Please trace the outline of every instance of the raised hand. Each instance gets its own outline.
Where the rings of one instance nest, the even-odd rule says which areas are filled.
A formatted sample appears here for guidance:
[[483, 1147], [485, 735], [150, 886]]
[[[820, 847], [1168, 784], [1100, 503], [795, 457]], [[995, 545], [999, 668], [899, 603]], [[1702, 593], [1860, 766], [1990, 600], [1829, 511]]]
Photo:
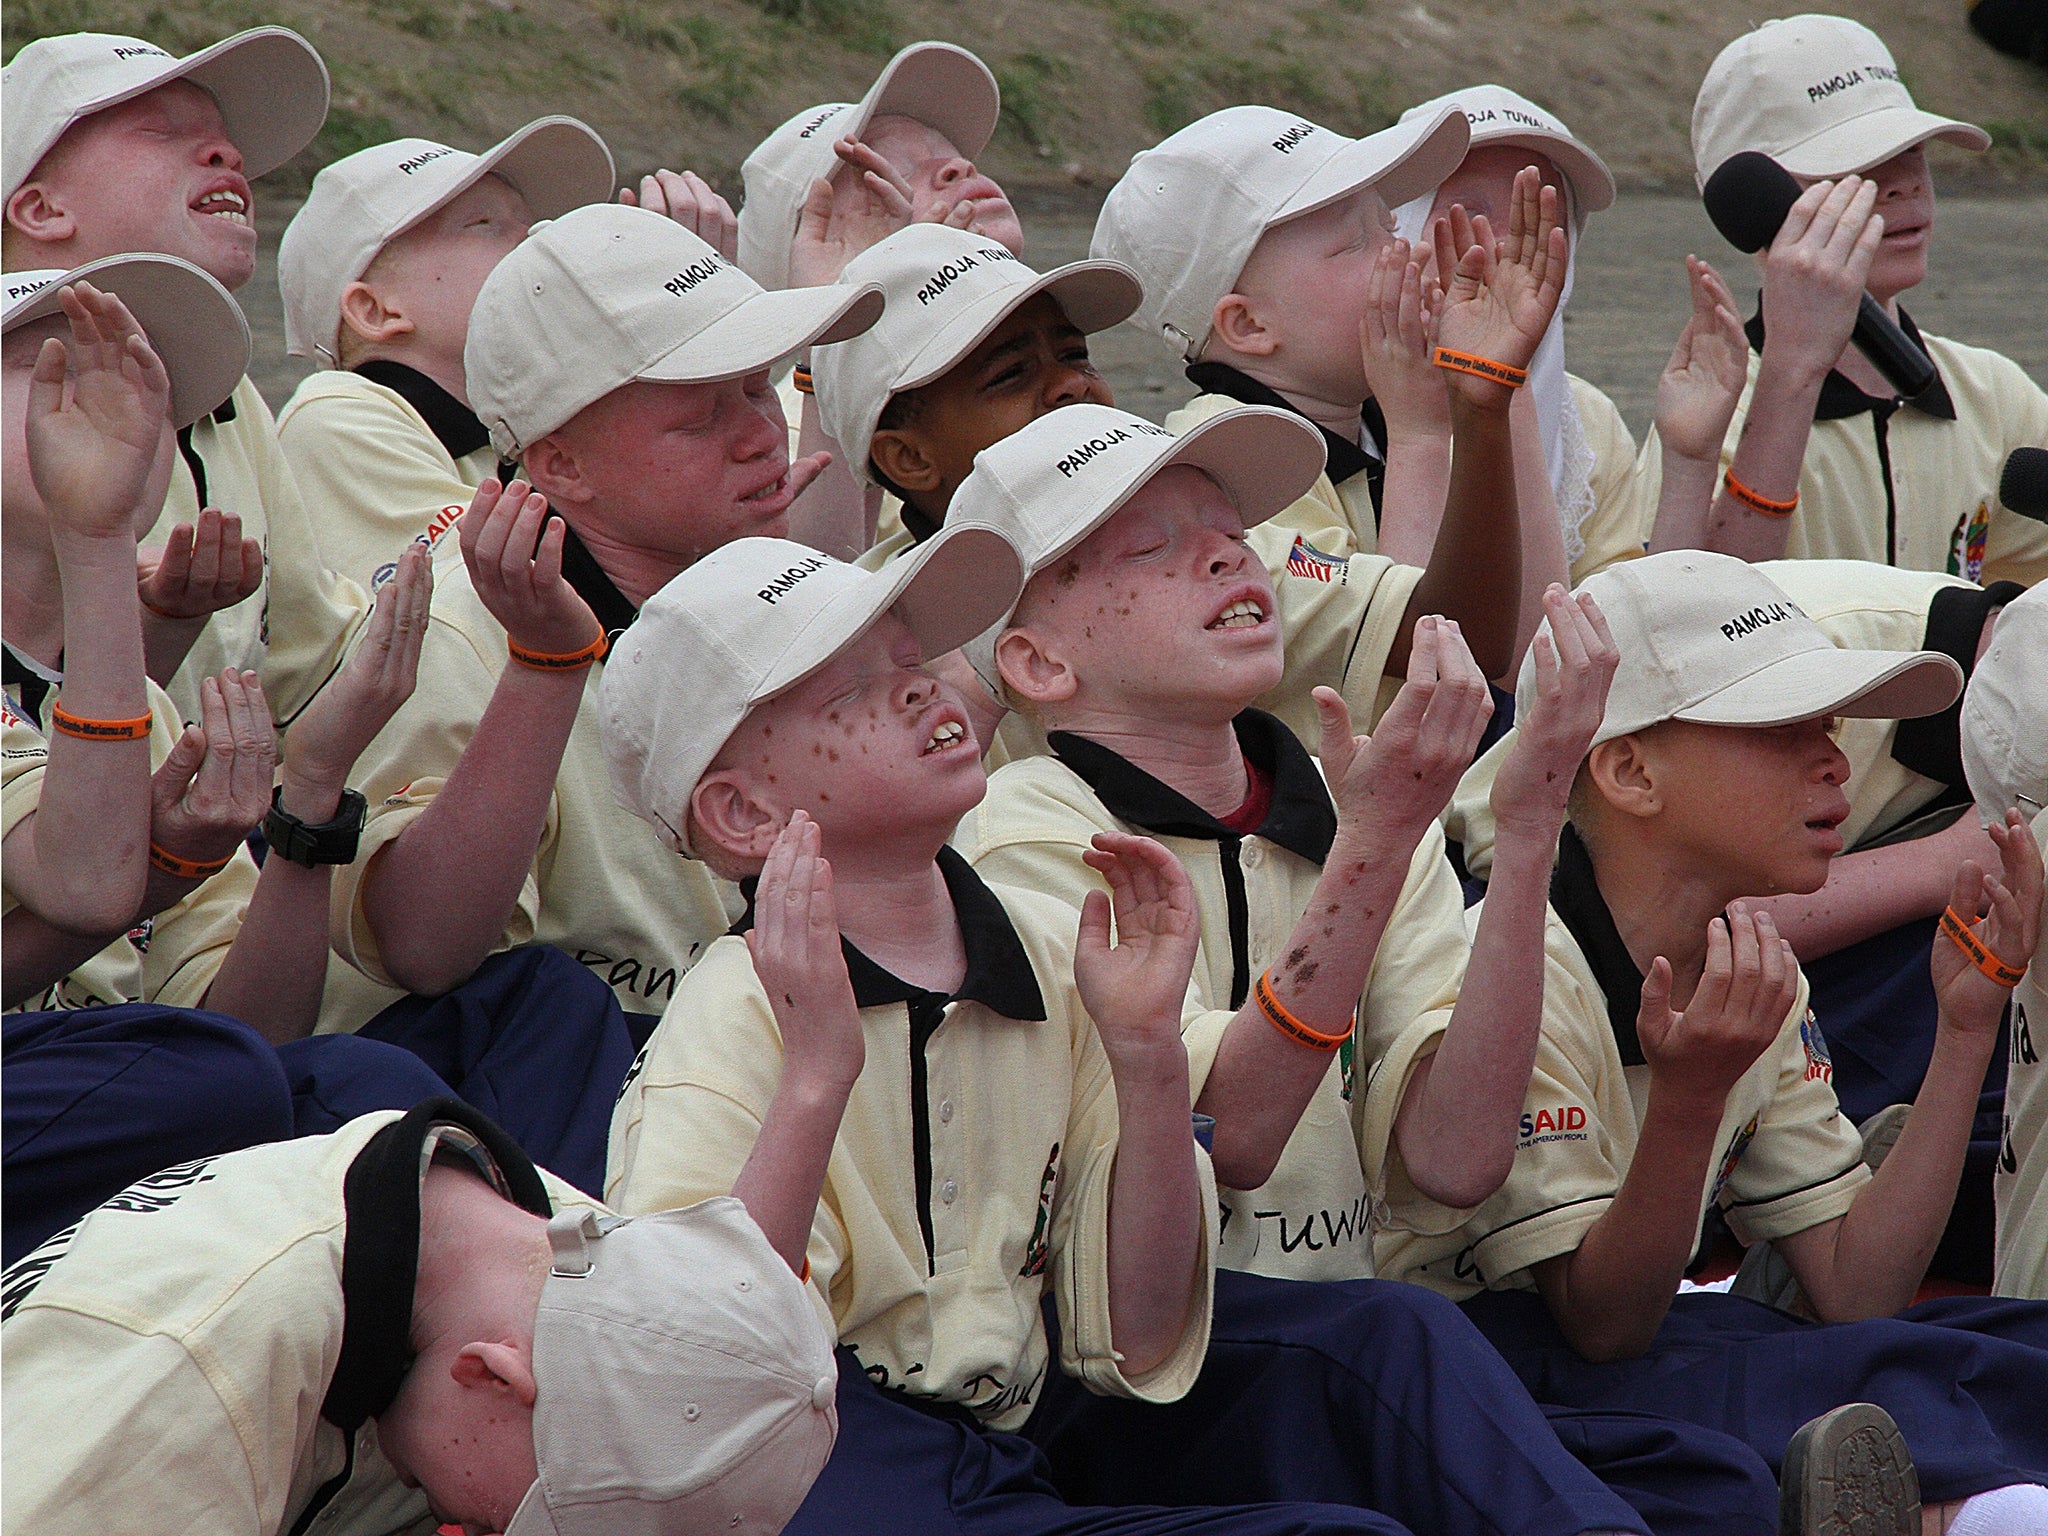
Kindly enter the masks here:
[[618, 190], [619, 203], [663, 214], [705, 241], [729, 263], [737, 260], [737, 218], [728, 202], [695, 172], [676, 173], [662, 168], [642, 178], [637, 192], [628, 186]]
[[243, 535], [240, 516], [206, 507], [195, 523], [177, 523], [161, 552], [142, 551], [138, 558], [138, 585], [141, 602], [159, 617], [179, 620], [203, 618], [243, 602], [260, 588], [264, 572], [264, 552], [258, 540]]
[[763, 866], [754, 901], [754, 924], [745, 938], [783, 1040], [785, 1072], [801, 1072], [842, 1089], [849, 1089], [863, 1068], [865, 1048], [858, 1006], [848, 975], [836, 913], [831, 866], [821, 855], [821, 830], [805, 811], [797, 810], [779, 834]]
[[202, 724], [188, 725], [151, 780], [151, 840], [169, 854], [200, 864], [226, 859], [263, 818], [270, 804], [277, 743], [268, 707], [255, 673], [230, 669], [201, 682]]
[[1438, 307], [1443, 295], [1408, 242], [1394, 237], [1381, 245], [1367, 278], [1366, 303], [1360, 324], [1361, 349], [1367, 381], [1386, 418], [1390, 437], [1428, 434], [1449, 437], [1450, 423], [1444, 372], [1431, 364]]
[[1788, 359], [1806, 377], [1817, 379], [1832, 367], [1849, 341], [1872, 262], [1884, 234], [1883, 217], [1875, 212], [1877, 184], [1852, 174], [1837, 182], [1819, 181], [1808, 187], [1794, 203], [1772, 243], [1760, 259], [1764, 275], [1763, 309], [1768, 357]]
[[1642, 987], [1637, 1034], [1652, 1075], [1653, 1091], [1661, 1089], [1717, 1111], [1731, 1088], [1776, 1039], [1798, 993], [1799, 970], [1789, 942], [1780, 937], [1768, 912], [1752, 911], [1739, 901], [1708, 925], [1706, 965], [1690, 1002], [1681, 1014], [1671, 1008], [1672, 969], [1663, 955], [1654, 959]]
[[1706, 262], [1690, 254], [1686, 259], [1692, 304], [1690, 316], [1658, 381], [1654, 418], [1663, 447], [1686, 458], [1716, 462], [1747, 377], [1748, 343], [1733, 297], [1716, 271]]
[[415, 541], [402, 554], [392, 578], [379, 590], [369, 625], [345, 664], [290, 727], [284, 750], [285, 808], [311, 822], [330, 818], [358, 758], [414, 690], [420, 651], [427, 627], [432, 588], [431, 547]]
[[581, 650], [597, 638], [600, 626], [593, 612], [560, 572], [567, 524], [548, 517], [547, 499], [516, 478], [508, 487], [488, 478], [480, 484], [459, 523], [459, 544], [478, 596], [518, 647], [546, 655], [565, 655]]
[[823, 286], [837, 281], [847, 264], [855, 257], [913, 221], [909, 187], [881, 155], [852, 139], [842, 139], [834, 146], [844, 165], [857, 174], [815, 179], [800, 213], [789, 257], [789, 286]]
[[[1117, 832], [1096, 833], [1082, 860], [1108, 880], [1110, 892], [1093, 891], [1087, 896], [1081, 915], [1073, 970], [1080, 996], [1096, 1026], [1112, 1065], [1159, 1050], [1180, 1050], [1179, 1022], [1200, 934], [1192, 886], [1176, 857], [1153, 839]], [[1111, 943], [1111, 915], [1115, 917], [1115, 944]]]
[[[1516, 177], [1507, 238], [1499, 241], [1485, 216], [1472, 217], [1457, 203], [1433, 228], [1437, 273], [1449, 273], [1438, 323], [1438, 341], [1443, 347], [1526, 369], [1560, 302], [1568, 259], [1568, 241], [1561, 224], [1558, 189], [1544, 185], [1535, 167], [1525, 167]], [[1476, 404], [1500, 406], [1510, 392], [1497, 382], [1454, 371], [1446, 373], [1449, 389]]]
[[[2035, 953], [2040, 938], [2044, 882], [2042, 853], [2022, 812], [2011, 808], [2003, 820], [1987, 829], [2001, 855], [2002, 872], [1989, 874], [1974, 861], [1965, 861], [1955, 876], [1949, 906], [1960, 916], [1970, 921], [1976, 939], [2001, 964], [2024, 972]], [[1941, 1026], [1976, 1033], [1997, 1030], [2012, 989], [1985, 975], [1946, 933], [1935, 935], [1930, 971], [1937, 998]]]
[[54, 337], [46, 339], [34, 365], [28, 394], [25, 434], [33, 483], [55, 528], [88, 537], [133, 536], [155, 519], [166, 493], [173, 460], [169, 377], [136, 320], [118, 297], [81, 282], [66, 286], [58, 295], [71, 330], [70, 346]]
[[1406, 859], [1427, 827], [1441, 813], [1474, 754], [1493, 708], [1488, 686], [1454, 622], [1432, 615], [1417, 620], [1405, 683], [1371, 736], [1352, 736], [1348, 712], [1340, 696], [1327, 687], [1314, 690], [1321, 731], [1321, 759], [1338, 813], [1338, 838], [1359, 857]]
[[1618, 647], [1596, 602], [1588, 593], [1574, 597], [1554, 582], [1543, 595], [1548, 627], [1536, 635], [1531, 648], [1536, 679], [1535, 697], [1527, 715], [1517, 721], [1516, 742], [1502, 765], [1489, 797], [1498, 826], [1528, 831], [1548, 843], [1559, 834], [1574, 778], [1602, 721], [1609, 689], [1619, 661]]

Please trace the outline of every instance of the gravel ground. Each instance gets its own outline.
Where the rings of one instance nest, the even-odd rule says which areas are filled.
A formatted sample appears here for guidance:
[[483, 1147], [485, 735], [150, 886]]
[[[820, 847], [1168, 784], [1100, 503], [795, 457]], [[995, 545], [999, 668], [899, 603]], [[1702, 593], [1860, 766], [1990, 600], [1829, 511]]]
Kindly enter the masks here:
[[[1715, 262], [1745, 305], [1756, 291], [1749, 262], [1722, 244], [1694, 198], [1629, 194], [1590, 224], [1581, 246], [1575, 295], [1567, 317], [1570, 366], [1609, 393], [1638, 437], [1649, 424], [1656, 378], [1688, 310], [1682, 261], [1688, 250]], [[2006, 351], [2048, 387], [2048, 261], [2041, 254], [2048, 217], [2048, 197], [1957, 197], [1942, 199], [1929, 279], [1907, 303], [1922, 329]], [[1131, 327], [1097, 338], [1095, 352], [1122, 406], [1158, 420], [1193, 393], [1164, 347]], [[275, 203], [263, 212], [263, 265], [241, 296], [255, 335], [254, 377], [273, 407], [280, 406], [309, 368], [284, 354], [274, 260], [277, 237], [293, 208]], [[1026, 256], [1040, 269], [1085, 255], [1093, 215], [1083, 209], [1028, 212], [1031, 244]]]

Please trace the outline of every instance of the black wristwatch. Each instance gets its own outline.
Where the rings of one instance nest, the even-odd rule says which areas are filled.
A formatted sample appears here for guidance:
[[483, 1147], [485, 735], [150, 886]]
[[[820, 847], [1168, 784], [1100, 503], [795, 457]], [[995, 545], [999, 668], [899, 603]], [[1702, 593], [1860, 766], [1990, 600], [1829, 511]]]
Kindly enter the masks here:
[[356, 859], [360, 834], [365, 822], [367, 805], [364, 795], [350, 788], [343, 791], [335, 817], [322, 824], [309, 824], [280, 807], [282, 787], [274, 788], [271, 806], [261, 827], [271, 852], [305, 867], [351, 864]]

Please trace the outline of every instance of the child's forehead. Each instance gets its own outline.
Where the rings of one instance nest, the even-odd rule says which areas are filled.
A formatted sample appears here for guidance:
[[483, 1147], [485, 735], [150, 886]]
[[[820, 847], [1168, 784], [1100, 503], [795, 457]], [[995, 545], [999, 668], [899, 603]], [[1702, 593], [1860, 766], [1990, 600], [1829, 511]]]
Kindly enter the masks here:
[[882, 114], [873, 118], [861, 134], [861, 141], [903, 169], [934, 159], [947, 159], [958, 155], [957, 146], [941, 131], [915, 118], [901, 114]]

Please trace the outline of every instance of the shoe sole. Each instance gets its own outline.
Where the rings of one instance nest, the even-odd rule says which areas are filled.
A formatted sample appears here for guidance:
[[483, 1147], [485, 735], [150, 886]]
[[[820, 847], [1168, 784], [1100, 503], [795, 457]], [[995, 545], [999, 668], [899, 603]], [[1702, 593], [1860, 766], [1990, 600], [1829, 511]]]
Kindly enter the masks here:
[[1841, 1406], [1803, 1425], [1788, 1446], [1781, 1475], [1780, 1536], [1919, 1536], [1921, 1507], [1917, 1474], [1902, 1435], [1888, 1413], [1874, 1404], [1860, 1403]]

